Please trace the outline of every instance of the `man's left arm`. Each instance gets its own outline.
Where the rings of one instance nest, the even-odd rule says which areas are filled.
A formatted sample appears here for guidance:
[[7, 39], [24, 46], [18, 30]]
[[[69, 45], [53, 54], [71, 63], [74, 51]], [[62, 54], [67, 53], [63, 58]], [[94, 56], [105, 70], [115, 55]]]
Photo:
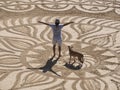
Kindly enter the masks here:
[[69, 22], [62, 25], [65, 26], [70, 24], [75, 22]]

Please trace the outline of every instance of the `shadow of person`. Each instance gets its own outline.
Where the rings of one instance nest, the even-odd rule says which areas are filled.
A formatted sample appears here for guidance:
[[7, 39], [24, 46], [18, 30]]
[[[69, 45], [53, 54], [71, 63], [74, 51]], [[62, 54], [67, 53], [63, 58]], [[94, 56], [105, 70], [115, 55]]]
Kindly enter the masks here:
[[83, 64], [80, 64], [76, 66], [75, 67], [74, 63], [71, 64], [66, 62], [64, 66], [68, 68], [68, 69], [77, 70], [81, 69], [82, 65]]
[[53, 60], [54, 56], [53, 57], [48, 60], [47, 60], [46, 64], [42, 67], [38, 68], [27, 68], [30, 69], [39, 69], [43, 70], [44, 74], [45, 73], [48, 71], [49, 71], [57, 75], [57, 76], [61, 76], [55, 72], [52, 68], [57, 62], [59, 60], [59, 56], [56, 60]]

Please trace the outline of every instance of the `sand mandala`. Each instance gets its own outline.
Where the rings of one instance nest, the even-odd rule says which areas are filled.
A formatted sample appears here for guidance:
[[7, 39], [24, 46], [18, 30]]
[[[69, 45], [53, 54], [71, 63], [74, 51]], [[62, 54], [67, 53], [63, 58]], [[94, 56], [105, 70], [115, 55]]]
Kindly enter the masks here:
[[[79, 48], [82, 46], [80, 45], [85, 43], [77, 43], [77, 45], [75, 45], [77, 49], [78, 50], [82, 52], [83, 54], [84, 52], [84, 57], [85, 61], [83, 67], [82, 66], [81, 70], [76, 71], [67, 69], [64, 65], [65, 65], [65, 62], [68, 62], [69, 58], [69, 56], [67, 52], [65, 51], [69, 51], [64, 47], [66, 46], [63, 46], [64, 50], [63, 51], [63, 55], [60, 59], [56, 64], [53, 69], [55, 69], [55, 71], [61, 74], [63, 78], [68, 77], [69, 79], [69, 77], [72, 72], [76, 74], [75, 76], [76, 80], [77, 79], [76, 76], [78, 75], [79, 78], [92, 78], [102, 76], [100, 77], [107, 75], [108, 75], [113, 71], [116, 69], [117, 69], [119, 62], [117, 57], [115, 57], [114, 53], [110, 51], [107, 49], [106, 49], [99, 47], [93, 45], [85, 44], [87, 46], [83, 48]], [[31, 68], [29, 67], [35, 68], [33, 67], [38, 67], [38, 69], [43, 66], [48, 59], [49, 59], [48, 57], [51, 51], [52, 47], [51, 47], [46, 44], [42, 44], [44, 45], [39, 45], [36, 47], [35, 47], [31, 50], [25, 52], [22, 57], [26, 57], [24, 59], [20, 59], [24, 62], [28, 64], [27, 65], [26, 67], [27, 67]], [[112, 65], [114, 65], [114, 67], [108, 68]], [[112, 58], [114, 61], [115, 62], [111, 62]], [[71, 72], [66, 72], [69, 70]], [[71, 78], [74, 78], [74, 77], [73, 75]], [[109, 56], [106, 54], [110, 54]], [[88, 74], [89, 74], [88, 77], [87, 74]], [[89, 75], [91, 74], [91, 76]], [[86, 73], [86, 76], [85, 74]]]
[[7, 11], [14, 12], [25, 12], [34, 10], [36, 7], [40, 9], [40, 10], [43, 9], [49, 11], [63, 11], [72, 9], [73, 7], [80, 11], [86, 12], [89, 13], [104, 13], [108, 12], [113, 11], [117, 14], [119, 15], [120, 13], [120, 0], [107, 0], [109, 1], [101, 0], [16, 0], [14, 1], [8, 0], [4, 1], [6, 0], [1, 0], [0, 3], [0, 8]]
[[[0, 21], [0, 25], [1, 29], [0, 34], [0, 62], [0, 89], [3, 90], [43, 90], [41, 89], [48, 90], [119, 90], [120, 76], [120, 71], [119, 73], [120, 65], [119, 67], [120, 61], [120, 49], [119, 45], [120, 27], [120, 22], [116, 21], [101, 19], [91, 18], [87, 17], [73, 16], [64, 16], [66, 17], [59, 16], [52, 17], [50, 16], [45, 16], [43, 17], [38, 16], [34, 17], [28, 17], [13, 19], [12, 18], [4, 21]], [[62, 57], [57, 60], [57, 56], [51, 60], [55, 61], [51, 71], [48, 67], [45, 72], [42, 71], [46, 69], [40, 68], [45, 66], [48, 61], [49, 61], [52, 56], [52, 33], [50, 28], [44, 25], [37, 23], [38, 20], [43, 21], [49, 23], [54, 23], [55, 18], [59, 17], [62, 24], [63, 23], [73, 21], [76, 23], [70, 25], [63, 28], [62, 35], [63, 39], [62, 52]], [[76, 70], [70, 69], [65, 66], [66, 62], [69, 62], [69, 54], [67, 46], [72, 45], [74, 50], [84, 54], [84, 61], [83, 65], [80, 69]]]

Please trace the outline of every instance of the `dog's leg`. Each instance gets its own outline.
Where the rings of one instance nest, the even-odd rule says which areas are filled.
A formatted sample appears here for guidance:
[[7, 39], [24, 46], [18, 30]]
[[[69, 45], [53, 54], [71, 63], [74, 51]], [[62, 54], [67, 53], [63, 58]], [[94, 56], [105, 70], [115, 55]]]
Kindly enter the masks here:
[[71, 54], [70, 56], [69, 65], [71, 61]]
[[74, 58], [74, 62], [72, 63], [75, 63], [75, 55]]
[[78, 59], [81, 65], [81, 62], [82, 64], [81, 58], [79, 55]]
[[84, 60], [84, 57], [80, 58], [83, 60], [81, 60], [83, 64]]

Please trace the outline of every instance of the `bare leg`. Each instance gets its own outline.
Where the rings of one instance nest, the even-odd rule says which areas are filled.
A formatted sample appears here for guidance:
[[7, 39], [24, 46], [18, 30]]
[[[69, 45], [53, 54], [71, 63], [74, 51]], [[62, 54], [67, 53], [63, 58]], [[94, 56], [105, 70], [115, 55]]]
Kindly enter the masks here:
[[61, 57], [61, 46], [58, 46], [59, 52], [59, 57]]
[[56, 45], [53, 45], [53, 56], [55, 56], [55, 51]]

